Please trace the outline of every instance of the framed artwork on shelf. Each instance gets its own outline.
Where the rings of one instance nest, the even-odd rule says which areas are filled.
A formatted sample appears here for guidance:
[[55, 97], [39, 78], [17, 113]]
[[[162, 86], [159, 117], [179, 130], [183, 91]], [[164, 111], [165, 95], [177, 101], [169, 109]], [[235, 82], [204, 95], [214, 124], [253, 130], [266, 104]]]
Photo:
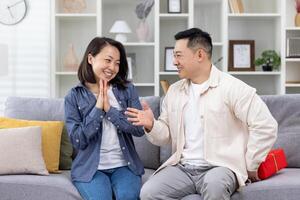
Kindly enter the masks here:
[[255, 44], [254, 40], [229, 40], [229, 56], [228, 71], [255, 71], [254, 59], [255, 51]]
[[182, 9], [181, 0], [168, 0], [168, 13], [181, 13], [182, 11]]
[[136, 66], [135, 53], [129, 53], [127, 54], [128, 70], [128, 77], [127, 77], [129, 80], [133, 80], [133, 72]]
[[173, 64], [173, 58], [174, 52], [173, 54], [174, 47], [165, 47], [165, 71], [178, 71], [177, 67]]

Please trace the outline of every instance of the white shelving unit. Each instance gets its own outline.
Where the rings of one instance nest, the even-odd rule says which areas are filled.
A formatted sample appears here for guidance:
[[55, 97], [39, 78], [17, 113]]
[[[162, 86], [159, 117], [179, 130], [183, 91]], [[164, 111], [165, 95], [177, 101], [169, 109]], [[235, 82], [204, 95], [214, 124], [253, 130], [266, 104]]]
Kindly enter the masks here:
[[254, 72], [229, 72], [232, 75], [244, 81], [257, 89], [258, 94], [273, 94], [300, 93], [300, 58], [286, 58], [286, 38], [293, 36], [300, 36], [300, 28], [294, 26], [294, 17], [296, 13], [293, 0], [243, 0], [244, 13], [239, 14], [231, 13], [228, 4], [228, 0], [182, 0], [182, 12], [177, 14], [167, 13], [167, 6], [168, 0], [156, 0], [147, 19], [150, 35], [147, 42], [140, 42], [135, 31], [139, 21], [135, 13], [135, 7], [141, 1], [137, 0], [86, 0], [87, 8], [81, 13], [63, 13], [62, 0], [54, 0], [52, 4], [52, 74], [52, 96], [57, 97], [64, 97], [67, 91], [78, 82], [76, 71], [66, 71], [61, 65], [69, 44], [73, 44], [79, 60], [81, 60], [84, 51], [89, 41], [96, 36], [116, 37], [109, 30], [113, 23], [119, 19], [125, 20], [129, 25], [132, 31], [128, 36], [128, 42], [124, 44], [127, 53], [135, 56], [135, 66], [133, 70], [133, 82], [138, 89], [140, 96], [159, 95], [163, 94], [160, 84], [160, 80], [168, 80], [171, 84], [179, 79], [177, 73], [165, 71], [164, 62], [165, 47], [171, 47], [175, 45], [174, 35], [178, 32], [191, 27], [198, 27], [210, 33], [213, 41], [213, 54], [212, 61], [215, 62], [222, 58], [216, 65], [221, 71], [228, 72], [228, 53], [229, 40], [255, 40], [255, 55], [256, 59], [264, 50], [272, 49], [280, 53], [282, 62], [279, 71], [265, 72], [258, 66]]

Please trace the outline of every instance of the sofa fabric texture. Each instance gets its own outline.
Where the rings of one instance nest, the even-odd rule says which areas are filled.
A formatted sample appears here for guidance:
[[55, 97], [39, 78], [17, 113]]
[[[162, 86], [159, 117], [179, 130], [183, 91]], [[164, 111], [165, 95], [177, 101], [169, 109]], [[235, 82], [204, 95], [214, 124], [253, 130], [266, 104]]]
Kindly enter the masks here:
[[[286, 154], [289, 167], [284, 169], [268, 179], [244, 187], [241, 191], [237, 191], [230, 199], [235, 200], [299, 200], [300, 194], [300, 144], [300, 95], [278, 95], [274, 96], [261, 96], [266, 103], [279, 125], [279, 131], [277, 140], [274, 148], [283, 148]], [[20, 175], [10, 175], [0, 176], [0, 195], [3, 200], [14, 199], [34, 200], [37, 199], [56, 199], [77, 200], [81, 199], [79, 194], [70, 181], [69, 171], [65, 171], [61, 174], [52, 174], [48, 176]], [[11, 97], [7, 99], [5, 114], [7, 116], [23, 119], [46, 120], [59, 120], [63, 119], [63, 101], [55, 99], [42, 99], [18, 97]], [[134, 138], [137, 151], [141, 158], [145, 166], [145, 173], [142, 178], [143, 183], [149, 178], [157, 167], [166, 159], [170, 156], [171, 150], [169, 146], [159, 148], [149, 143], [144, 136], [141, 138]], [[160, 108], [161, 98], [157, 97], [143, 97], [150, 105], [153, 110], [156, 117], [160, 114]], [[197, 194], [185, 196], [184, 200], [202, 200], [201, 196]], [[26, 107], [26, 105], [31, 105], [31, 107]]]

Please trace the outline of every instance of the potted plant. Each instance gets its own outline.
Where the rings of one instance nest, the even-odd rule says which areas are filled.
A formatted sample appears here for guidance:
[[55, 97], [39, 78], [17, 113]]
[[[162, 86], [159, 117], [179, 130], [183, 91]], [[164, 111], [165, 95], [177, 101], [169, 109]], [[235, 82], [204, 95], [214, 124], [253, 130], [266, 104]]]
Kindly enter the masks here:
[[296, 12], [295, 21], [295, 26], [298, 27], [300, 26], [300, 0], [295, 0], [295, 5], [297, 13]]
[[261, 57], [256, 59], [255, 61], [255, 65], [258, 66], [262, 65], [262, 67], [263, 71], [267, 71], [278, 70], [281, 63], [281, 59], [279, 55], [273, 50], [266, 50], [262, 52]]

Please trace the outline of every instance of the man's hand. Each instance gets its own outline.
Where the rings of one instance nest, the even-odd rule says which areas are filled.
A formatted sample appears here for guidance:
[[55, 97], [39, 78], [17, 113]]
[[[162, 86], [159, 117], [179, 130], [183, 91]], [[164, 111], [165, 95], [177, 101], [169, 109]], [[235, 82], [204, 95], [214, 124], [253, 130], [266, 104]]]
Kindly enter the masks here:
[[144, 127], [148, 133], [149, 132], [152, 130], [154, 121], [154, 116], [152, 111], [149, 106], [146, 102], [142, 101], [142, 106], [143, 110], [139, 110], [134, 108], [127, 108], [127, 112], [126, 110], [125, 113], [128, 117], [128, 121], [131, 122], [132, 122], [133, 125], [140, 126], [144, 126]]
[[259, 179], [257, 171], [247, 171], [248, 175], [248, 179], [252, 180], [250, 181], [252, 182], [256, 182], [261, 180]]

